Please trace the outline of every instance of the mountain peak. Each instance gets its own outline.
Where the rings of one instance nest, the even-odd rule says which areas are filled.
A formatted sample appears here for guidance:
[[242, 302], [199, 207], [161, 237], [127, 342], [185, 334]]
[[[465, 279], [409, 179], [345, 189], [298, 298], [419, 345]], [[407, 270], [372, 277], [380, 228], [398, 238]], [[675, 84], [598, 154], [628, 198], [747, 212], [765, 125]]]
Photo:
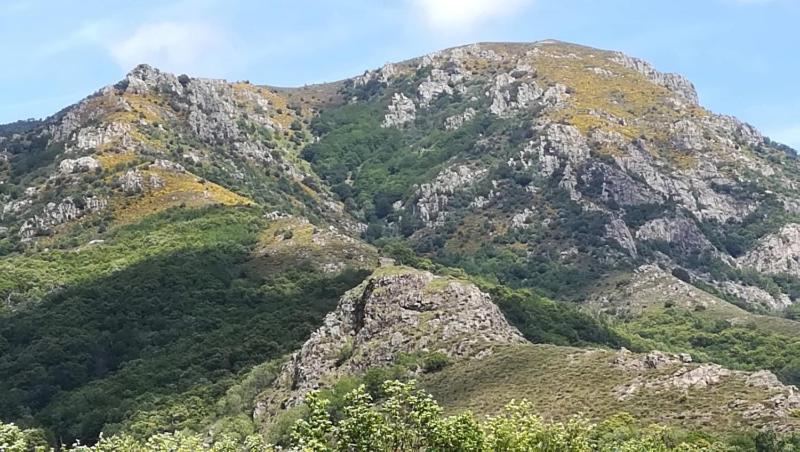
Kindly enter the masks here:
[[[796, 429], [799, 400], [793, 387], [775, 383], [800, 383], [798, 334], [800, 310], [800, 160], [740, 120], [703, 109], [689, 80], [620, 53], [549, 40], [535, 43], [476, 43], [389, 64], [342, 82], [296, 88], [278, 88], [171, 74], [145, 64], [133, 68], [120, 83], [106, 88], [45, 121], [0, 128], [0, 353], [0, 392], [14, 397], [0, 402], [0, 418], [48, 423], [54, 432], [90, 440], [106, 427], [154, 429], [151, 420], [183, 411], [184, 399], [222, 408], [211, 398], [230, 387], [228, 408], [250, 412], [257, 402], [269, 413], [297, 403], [309, 389], [355, 383], [351, 378], [418, 377], [449, 405], [482, 409], [519, 394], [494, 392], [499, 387], [522, 388], [554, 417], [591, 405], [598, 419], [617, 408], [683, 427], [728, 431], [747, 425]], [[623, 354], [597, 350], [624, 346], [642, 353], [656, 347], [719, 363], [690, 364], [688, 356]], [[170, 425], [204, 430], [208, 412]], [[775, 372], [754, 377], [738, 372], [758, 367]], [[273, 361], [240, 379], [254, 362]], [[91, 325], [91, 335], [63, 325]], [[410, 267], [379, 266], [390, 258]], [[277, 360], [301, 346], [288, 362]]]

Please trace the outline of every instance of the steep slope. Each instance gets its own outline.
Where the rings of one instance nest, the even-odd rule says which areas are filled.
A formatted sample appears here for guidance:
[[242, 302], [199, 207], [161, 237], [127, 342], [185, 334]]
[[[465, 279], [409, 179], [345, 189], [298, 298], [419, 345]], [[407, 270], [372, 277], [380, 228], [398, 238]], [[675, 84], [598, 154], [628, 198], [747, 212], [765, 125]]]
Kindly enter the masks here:
[[756, 309], [783, 310], [795, 295], [798, 278], [789, 271], [760, 272], [761, 264], [752, 254], [762, 237], [796, 221], [798, 163], [794, 152], [767, 139], [750, 126], [731, 117], [713, 114], [699, 106], [693, 85], [678, 75], [659, 73], [645, 62], [616, 53], [552, 41], [529, 44], [484, 44], [455, 48], [370, 72], [348, 83], [348, 96], [361, 101], [336, 110], [327, 110], [312, 122], [312, 130], [323, 138], [305, 149], [303, 155], [357, 216], [370, 225], [367, 238], [403, 236], [417, 251], [478, 274], [493, 275], [506, 284], [536, 287], [555, 297], [576, 294], [609, 272], [628, 271], [647, 261], [687, 267], [696, 277]]
[[2, 142], [4, 167], [0, 168], [0, 183], [5, 200], [2, 212], [5, 235], [22, 241], [53, 234], [67, 224], [87, 217], [100, 218], [105, 222], [121, 223], [128, 222], [173, 206], [196, 206], [212, 204], [239, 205], [258, 203], [269, 209], [334, 218], [341, 207], [332, 202], [303, 161], [296, 158], [297, 150], [310, 139], [303, 123], [312, 115], [312, 101], [289, 100], [275, 89], [167, 74], [144, 65], [134, 68], [121, 83], [105, 88], [35, 127], [6, 135]]
[[[541, 404], [545, 415], [561, 418], [588, 405], [597, 418], [618, 410], [684, 427], [729, 432], [737, 425], [794, 430], [795, 390], [756, 370], [770, 369], [785, 383], [800, 383], [799, 323], [777, 315], [796, 316], [795, 298], [800, 294], [797, 239], [800, 167], [794, 151], [772, 142], [746, 123], [702, 109], [692, 83], [623, 54], [552, 41], [527, 44], [484, 43], [451, 49], [381, 68], [341, 82], [298, 88], [278, 88], [168, 74], [142, 64], [123, 80], [42, 121], [24, 121], [0, 127], [0, 393], [0, 418], [47, 429], [50, 441], [94, 440], [100, 432], [128, 431], [142, 437], [165, 430], [253, 432], [252, 410], [272, 432], [303, 412], [295, 407], [309, 389], [321, 386], [335, 395], [361, 381], [375, 391], [380, 381], [414, 375], [452, 410], [468, 407], [491, 414], [504, 399], [524, 395]], [[439, 273], [385, 266], [362, 282], [386, 258]], [[624, 347], [640, 351], [661, 350], [673, 354], [633, 355], [606, 350]], [[311, 335], [311, 339], [287, 363], [283, 358]], [[680, 361], [688, 351], [697, 363]], [[598, 376], [587, 384], [579, 376]]]
[[295, 348], [333, 306], [336, 298], [378, 264], [376, 250], [346, 235], [353, 224], [297, 154], [310, 138], [305, 124], [315, 107], [331, 100], [317, 97], [330, 90], [323, 86], [293, 91], [171, 75], [142, 64], [120, 81], [43, 121], [21, 123], [0, 129], [0, 298], [0, 388], [5, 395], [0, 402], [0, 416], [29, 426], [45, 426], [54, 441], [94, 440], [101, 431], [112, 433], [123, 428], [145, 434], [160, 430], [163, 425], [192, 426], [209, 413], [212, 403], [254, 365], [275, 358]]

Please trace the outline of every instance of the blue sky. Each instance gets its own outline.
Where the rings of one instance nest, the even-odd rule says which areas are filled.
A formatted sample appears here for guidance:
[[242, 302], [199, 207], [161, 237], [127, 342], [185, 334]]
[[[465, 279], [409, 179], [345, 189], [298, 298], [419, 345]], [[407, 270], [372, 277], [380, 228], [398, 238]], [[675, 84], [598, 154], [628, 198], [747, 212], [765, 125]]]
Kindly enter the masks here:
[[696, 84], [703, 104], [716, 112], [731, 114], [759, 127], [767, 135], [800, 149], [800, 36], [795, 32], [800, 22], [800, 0], [288, 0], [173, 0], [128, 2], [107, 0], [0, 0], [0, 122], [48, 115], [117, 80], [140, 61], [174, 72], [284, 86], [338, 80], [390, 62], [417, 56], [446, 47], [480, 41], [533, 41], [551, 38], [625, 52], [652, 62], [659, 70], [683, 73]]

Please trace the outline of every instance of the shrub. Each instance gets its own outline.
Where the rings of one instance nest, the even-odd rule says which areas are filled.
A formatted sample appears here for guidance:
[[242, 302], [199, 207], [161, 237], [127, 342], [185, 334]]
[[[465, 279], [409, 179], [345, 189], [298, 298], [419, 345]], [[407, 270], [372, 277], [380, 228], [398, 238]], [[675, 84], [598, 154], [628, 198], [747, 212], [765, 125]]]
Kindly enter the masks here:
[[450, 363], [450, 359], [446, 354], [439, 352], [432, 352], [427, 355], [423, 358], [422, 367], [425, 372], [435, 372], [441, 370], [445, 367]]

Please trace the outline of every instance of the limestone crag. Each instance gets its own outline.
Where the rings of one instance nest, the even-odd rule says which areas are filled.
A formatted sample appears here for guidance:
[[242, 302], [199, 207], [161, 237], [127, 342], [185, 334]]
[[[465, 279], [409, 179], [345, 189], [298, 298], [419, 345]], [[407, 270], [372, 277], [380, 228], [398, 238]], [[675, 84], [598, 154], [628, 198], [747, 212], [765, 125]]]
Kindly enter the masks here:
[[323, 324], [283, 368], [268, 398], [259, 402], [255, 413], [256, 417], [268, 415], [278, 407], [297, 405], [308, 391], [331, 383], [338, 377], [349, 374], [358, 374], [369, 368], [391, 365], [399, 354], [417, 355], [434, 352], [442, 353], [454, 360], [477, 359], [492, 353], [493, 346], [526, 343], [519, 332], [509, 325], [489, 296], [470, 283], [404, 267], [382, 267], [360, 285], [343, 296], [336, 310], [326, 317]]
[[460, 128], [463, 124], [473, 119], [477, 113], [475, 109], [471, 107], [467, 107], [465, 111], [459, 114], [451, 116], [445, 119], [445, 128], [448, 130], [456, 130]]
[[407, 123], [414, 121], [415, 117], [416, 107], [413, 101], [401, 93], [395, 93], [392, 98], [392, 103], [388, 106], [388, 110], [382, 123], [382, 127], [392, 127], [401, 126]]
[[762, 272], [773, 274], [787, 274], [800, 277], [800, 224], [792, 223], [784, 226], [780, 231], [762, 238], [755, 247], [739, 259], [741, 265]]
[[97, 170], [101, 168], [100, 163], [93, 157], [85, 156], [87, 157], [81, 157], [77, 159], [65, 159], [60, 162], [59, 167], [59, 171], [64, 175], [80, 172], [85, 172]]
[[98, 197], [86, 197], [84, 198], [66, 198], [59, 203], [51, 202], [46, 204], [41, 212], [28, 219], [20, 226], [19, 233], [20, 237], [24, 240], [30, 240], [39, 235], [47, 235], [51, 233], [53, 227], [82, 217], [87, 214], [97, 212], [106, 208], [108, 203], [107, 199]]
[[781, 293], [774, 295], [759, 287], [747, 285], [731, 281], [725, 281], [716, 284], [716, 287], [724, 293], [740, 300], [746, 300], [747, 303], [753, 306], [759, 306], [767, 308], [769, 310], [778, 312], [783, 310], [792, 304], [792, 300], [788, 295]]
[[146, 190], [162, 188], [165, 183], [162, 177], [155, 174], [149, 174], [139, 170], [140, 169], [130, 169], [123, 175], [119, 179], [120, 186], [123, 192], [128, 195], [140, 193]]
[[636, 238], [640, 240], [658, 241], [667, 243], [677, 247], [685, 252], [708, 250], [714, 250], [713, 246], [694, 223], [690, 220], [682, 217], [676, 218], [660, 218], [649, 221], [637, 229], [636, 234]]
[[418, 199], [416, 205], [417, 212], [422, 220], [431, 227], [442, 224], [445, 215], [444, 210], [453, 194], [479, 180], [489, 171], [485, 169], [474, 169], [461, 165], [452, 168], [448, 168], [439, 173], [432, 183], [421, 185], [418, 190]]
[[698, 104], [698, 96], [693, 84], [681, 75], [670, 73], [663, 73], [658, 71], [650, 64], [640, 59], [631, 57], [620, 52], [616, 52], [613, 57], [614, 61], [625, 67], [636, 71], [643, 75], [649, 80], [670, 90], [692, 104]]

